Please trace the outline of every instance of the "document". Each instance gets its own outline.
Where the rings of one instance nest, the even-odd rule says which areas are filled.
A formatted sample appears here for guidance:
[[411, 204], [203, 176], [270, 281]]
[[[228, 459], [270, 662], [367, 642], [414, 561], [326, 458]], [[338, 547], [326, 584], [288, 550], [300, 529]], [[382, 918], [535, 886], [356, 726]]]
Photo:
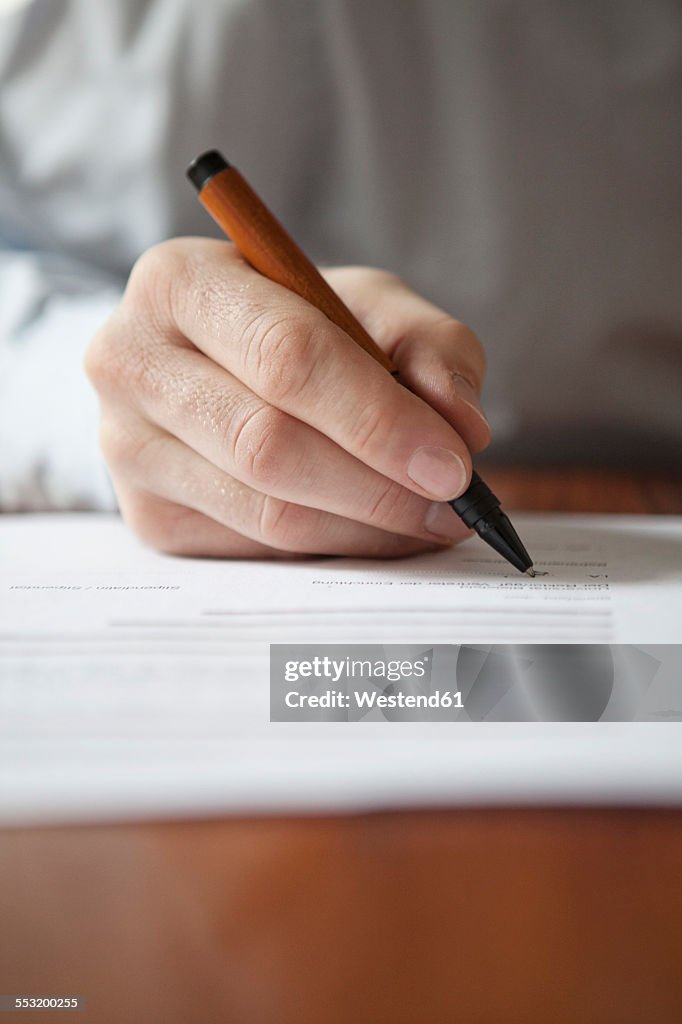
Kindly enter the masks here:
[[269, 643], [441, 644], [562, 643], [653, 645], [680, 643], [682, 598], [682, 517], [515, 516], [515, 523], [535, 561], [536, 579], [521, 576], [474, 537], [452, 550], [391, 562], [325, 558], [276, 563], [172, 558], [144, 548], [114, 515], [5, 516], [0, 521], [0, 823], [109, 820], [142, 816], [354, 811], [391, 807], [513, 802], [682, 802], [682, 707], [670, 707], [661, 722], [527, 723], [424, 722], [282, 723], [269, 721]]

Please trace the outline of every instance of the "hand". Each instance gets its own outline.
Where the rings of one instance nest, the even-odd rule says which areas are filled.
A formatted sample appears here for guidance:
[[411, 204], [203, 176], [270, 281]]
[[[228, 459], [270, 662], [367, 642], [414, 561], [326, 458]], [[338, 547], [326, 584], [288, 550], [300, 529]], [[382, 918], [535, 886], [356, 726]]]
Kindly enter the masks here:
[[342, 268], [325, 273], [330, 283], [395, 363], [407, 390], [310, 304], [256, 273], [229, 242], [183, 237], [152, 248], [137, 261], [121, 304], [91, 343], [85, 365], [101, 401], [101, 442], [126, 523], [148, 544], [170, 553], [199, 556], [256, 557], [327, 554], [379, 557], [404, 555], [454, 542], [469, 534], [457, 516], [443, 501], [458, 496], [469, 483], [472, 453], [486, 446], [491, 434], [477, 402], [486, 363], [480, 343], [470, 330], [423, 299], [390, 273], [363, 268]]

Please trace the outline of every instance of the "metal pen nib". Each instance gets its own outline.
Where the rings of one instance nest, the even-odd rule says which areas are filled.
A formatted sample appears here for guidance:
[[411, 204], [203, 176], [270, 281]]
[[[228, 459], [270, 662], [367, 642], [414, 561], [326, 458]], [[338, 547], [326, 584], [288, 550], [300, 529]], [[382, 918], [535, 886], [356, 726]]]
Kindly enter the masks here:
[[533, 562], [508, 517], [501, 509], [499, 500], [475, 471], [472, 474], [470, 486], [461, 496], [448, 503], [468, 527], [472, 528], [481, 538], [520, 572], [534, 577]]
[[535, 578], [536, 574], [536, 573], [533, 567], [530, 567], [525, 570], [526, 574], [532, 578]]

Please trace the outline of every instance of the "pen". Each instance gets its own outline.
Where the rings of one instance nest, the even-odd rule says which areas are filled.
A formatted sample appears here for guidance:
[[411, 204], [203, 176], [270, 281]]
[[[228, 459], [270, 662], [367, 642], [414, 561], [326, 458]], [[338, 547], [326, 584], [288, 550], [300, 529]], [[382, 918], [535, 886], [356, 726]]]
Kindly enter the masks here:
[[[187, 171], [187, 176], [198, 191], [200, 202], [237, 247], [249, 264], [266, 277], [299, 295], [321, 311], [389, 372], [397, 373], [390, 359], [378, 346], [237, 170], [217, 150], [210, 150], [194, 160]], [[508, 517], [501, 508], [500, 501], [474, 470], [468, 490], [448, 503], [466, 524], [520, 572], [535, 576], [532, 561]]]

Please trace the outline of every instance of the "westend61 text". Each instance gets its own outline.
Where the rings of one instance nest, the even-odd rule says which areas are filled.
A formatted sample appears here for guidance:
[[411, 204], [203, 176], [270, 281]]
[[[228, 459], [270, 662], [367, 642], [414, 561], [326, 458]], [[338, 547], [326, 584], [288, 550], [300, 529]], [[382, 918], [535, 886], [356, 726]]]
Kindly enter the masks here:
[[305, 694], [298, 691], [288, 691], [285, 696], [286, 706], [290, 708], [335, 708], [346, 709], [352, 706], [359, 709], [385, 708], [463, 708], [461, 691], [441, 691], [437, 690], [430, 694], [412, 694], [398, 693], [388, 694], [375, 691], [354, 691], [348, 694], [340, 690], [328, 690], [320, 694]]

